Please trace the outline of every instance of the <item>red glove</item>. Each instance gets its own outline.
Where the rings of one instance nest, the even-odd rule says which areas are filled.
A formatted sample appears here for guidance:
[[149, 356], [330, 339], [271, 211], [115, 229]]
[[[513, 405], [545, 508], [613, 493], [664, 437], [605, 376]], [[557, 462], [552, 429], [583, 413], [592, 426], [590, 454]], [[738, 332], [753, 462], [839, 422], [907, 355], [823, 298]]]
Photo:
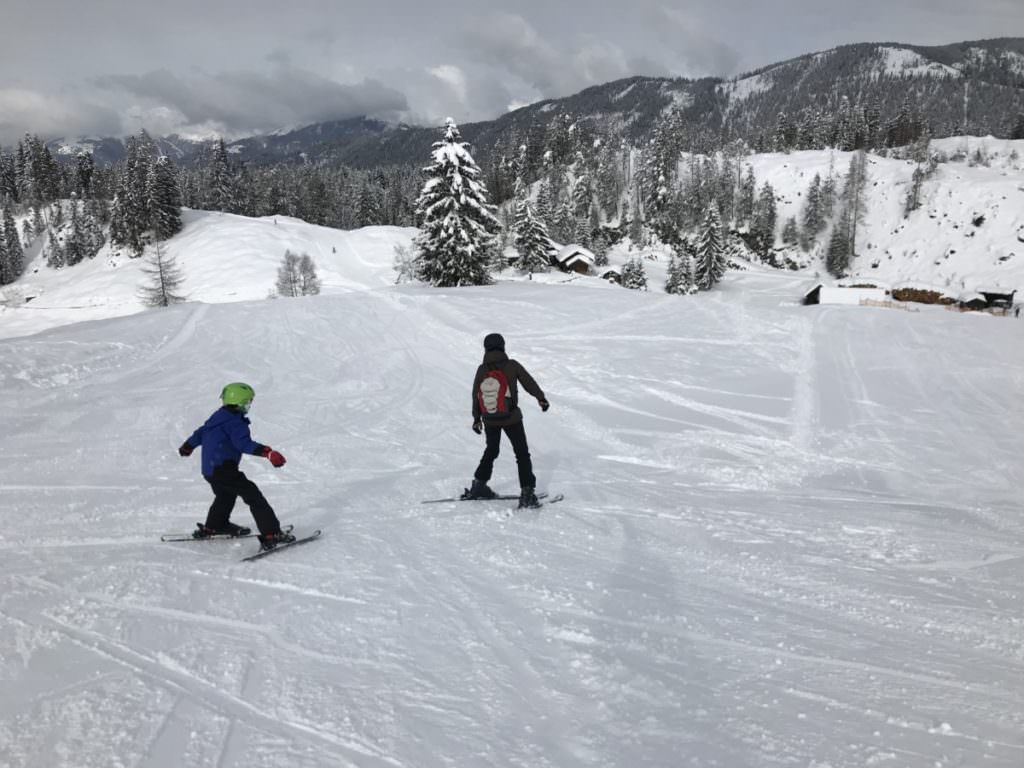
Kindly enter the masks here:
[[265, 445], [261, 454], [263, 457], [267, 458], [274, 467], [282, 467], [286, 462], [285, 457], [280, 453]]
[[178, 452], [180, 456], [185, 457], [190, 456], [194, 449], [187, 441], [179, 447]]

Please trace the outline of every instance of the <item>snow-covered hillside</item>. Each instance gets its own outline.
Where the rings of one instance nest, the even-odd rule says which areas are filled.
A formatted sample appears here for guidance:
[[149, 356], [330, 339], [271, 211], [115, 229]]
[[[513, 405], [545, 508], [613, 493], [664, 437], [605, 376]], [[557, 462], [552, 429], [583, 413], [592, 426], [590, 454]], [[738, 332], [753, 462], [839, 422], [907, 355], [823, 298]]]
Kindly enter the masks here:
[[[979, 152], [989, 165], [972, 165], [967, 159], [939, 164], [936, 173], [924, 183], [921, 208], [904, 218], [904, 204], [915, 167], [915, 163], [868, 154], [865, 219], [857, 239], [858, 257], [852, 265], [854, 272], [892, 283], [922, 283], [955, 293], [987, 286], [1024, 290], [1024, 142], [971, 137], [933, 141], [932, 150], [948, 157]], [[831, 166], [841, 188], [852, 154], [835, 151], [806, 151], [787, 154], [763, 154], [750, 157], [759, 185], [769, 181], [777, 192], [779, 228], [791, 215], [802, 221], [807, 189], [816, 172], [826, 179]]]
[[[1024, 529], [1020, 435], [1024, 432], [1024, 322], [928, 309], [915, 313], [860, 307], [798, 307], [805, 275], [750, 270], [695, 298], [612, 289], [595, 280], [504, 282], [492, 287], [445, 290], [390, 284], [391, 244], [409, 236], [401, 231], [334, 232], [290, 222], [194, 214], [173, 246], [198, 302], [0, 340], [0, 413], [4, 413], [0, 495], [0, 765], [21, 768], [443, 766], [562, 768], [605, 766], [1018, 767], [1024, 763]], [[216, 405], [221, 385], [239, 378], [255, 386], [254, 435], [288, 456], [280, 471], [253, 457], [243, 463], [286, 523], [326, 530], [322, 541], [254, 563], [239, 563], [252, 541], [166, 544], [158, 534], [191, 529], [211, 500], [195, 458], [181, 459], [175, 447]], [[565, 493], [564, 502], [506, 519], [504, 503], [420, 504], [467, 485], [483, 444], [470, 430], [469, 385], [489, 331], [501, 331], [553, 403], [547, 414], [524, 396], [526, 423], [541, 489]], [[74, 270], [26, 277], [42, 303], [0, 313], [0, 326], [74, 319], [59, 303], [103, 298], [92, 314], [135, 312], [131, 263], [98, 260]], [[326, 285], [322, 296], [263, 301], [285, 247], [313, 255]], [[492, 485], [517, 491], [507, 443]], [[250, 521], [241, 503], [233, 519]]]

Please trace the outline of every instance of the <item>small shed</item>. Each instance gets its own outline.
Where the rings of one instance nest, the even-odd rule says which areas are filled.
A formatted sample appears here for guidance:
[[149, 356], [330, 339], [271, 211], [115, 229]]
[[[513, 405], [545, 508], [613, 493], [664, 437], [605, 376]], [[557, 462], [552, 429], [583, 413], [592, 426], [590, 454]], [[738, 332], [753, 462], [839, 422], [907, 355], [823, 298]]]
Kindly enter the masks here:
[[995, 287], [991, 288], [986, 287], [978, 290], [990, 307], [998, 307], [1009, 308], [1013, 306], [1014, 300], [1015, 289], [1007, 292], [1005, 289]]
[[596, 259], [593, 253], [581, 245], [575, 244], [569, 244], [561, 248], [556, 255], [557, 266], [564, 271], [582, 274], [590, 274], [595, 263]]
[[957, 304], [961, 309], [974, 310], [979, 310], [984, 309], [989, 305], [986, 299], [981, 293], [975, 292], [966, 292], [957, 297]]
[[619, 268], [612, 266], [601, 267], [598, 274], [600, 278], [614, 283], [621, 284], [621, 271]]
[[860, 305], [864, 300], [883, 301], [887, 299], [887, 291], [883, 288], [847, 287], [818, 283], [805, 293], [803, 301], [804, 305], [827, 304]]

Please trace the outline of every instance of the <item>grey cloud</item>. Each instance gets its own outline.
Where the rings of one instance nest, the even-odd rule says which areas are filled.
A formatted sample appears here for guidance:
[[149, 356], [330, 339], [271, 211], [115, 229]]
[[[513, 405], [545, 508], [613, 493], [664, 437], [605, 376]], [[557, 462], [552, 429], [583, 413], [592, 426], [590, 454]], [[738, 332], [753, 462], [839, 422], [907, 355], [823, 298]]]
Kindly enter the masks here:
[[183, 77], [164, 70], [149, 72], [142, 75], [120, 75], [95, 78], [95, 85], [113, 95], [129, 95], [149, 105], [173, 109], [182, 115], [186, 124], [202, 124], [212, 121], [235, 133], [273, 129], [281, 126], [368, 115], [392, 118], [409, 108], [405, 95], [369, 78], [358, 84], [341, 84], [307, 71], [284, 65], [274, 68], [269, 74], [239, 71], [210, 74], [197, 71]]
[[101, 104], [94, 103], [78, 94], [60, 92], [52, 93], [37, 90], [6, 88], [0, 87], [0, 145], [9, 145], [17, 141], [28, 131], [48, 138], [67, 135], [84, 136], [98, 136], [117, 135], [121, 133], [122, 123], [121, 117], [117, 111]]

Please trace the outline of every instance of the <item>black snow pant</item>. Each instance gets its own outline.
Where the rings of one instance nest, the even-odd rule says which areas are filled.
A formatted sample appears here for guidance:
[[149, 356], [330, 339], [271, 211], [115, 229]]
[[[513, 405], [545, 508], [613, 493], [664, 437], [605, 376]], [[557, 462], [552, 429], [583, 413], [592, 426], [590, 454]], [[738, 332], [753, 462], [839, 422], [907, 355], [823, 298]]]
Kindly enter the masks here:
[[499, 456], [502, 429], [507, 434], [512, 445], [517, 462], [520, 488], [536, 488], [536, 481], [533, 473], [532, 462], [528, 447], [524, 424], [521, 420], [510, 425], [504, 426], [485, 426], [486, 448], [474, 475], [475, 479], [486, 484], [492, 476], [494, 460]]
[[209, 511], [206, 523], [207, 527], [218, 529], [224, 527], [228, 522], [237, 498], [241, 497], [244, 503], [248, 505], [261, 535], [280, 531], [280, 524], [273, 510], [257, 486], [240, 471], [236, 462], [227, 461], [215, 468], [212, 475], [205, 478], [211, 486], [215, 497]]

